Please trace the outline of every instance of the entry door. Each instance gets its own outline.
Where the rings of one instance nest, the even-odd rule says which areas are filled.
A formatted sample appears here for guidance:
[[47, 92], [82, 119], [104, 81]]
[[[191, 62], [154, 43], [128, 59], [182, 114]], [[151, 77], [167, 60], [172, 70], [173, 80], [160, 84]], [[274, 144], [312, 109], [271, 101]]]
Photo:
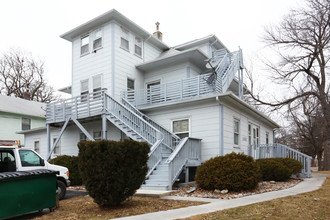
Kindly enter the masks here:
[[257, 146], [260, 142], [259, 141], [259, 136], [260, 134], [259, 127], [253, 124], [248, 124], [248, 139], [249, 145]]

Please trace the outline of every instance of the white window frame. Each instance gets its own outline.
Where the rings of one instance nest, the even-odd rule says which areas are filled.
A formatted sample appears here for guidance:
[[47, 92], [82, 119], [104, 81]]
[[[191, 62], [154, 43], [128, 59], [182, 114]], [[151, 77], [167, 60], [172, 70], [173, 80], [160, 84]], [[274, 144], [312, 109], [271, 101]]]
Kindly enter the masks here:
[[269, 144], [269, 133], [267, 130], [265, 133], [265, 143], [268, 144]]
[[[80, 38], [80, 56], [85, 56], [83, 55], [89, 54], [90, 50], [90, 35], [89, 33], [84, 35]], [[88, 36], [88, 43], [83, 45], [83, 39], [87, 38]], [[83, 52], [82, 48], [85, 46], [87, 45], [87, 51]]]
[[[38, 139], [36, 140], [34, 140], [34, 150], [38, 153], [40, 154], [40, 140]], [[36, 147], [36, 143], [38, 143], [38, 147]]]
[[[56, 155], [61, 155], [61, 141], [60, 139], [54, 149], [53, 154]], [[54, 144], [57, 138], [58, 137], [54, 137], [53, 140], [53, 144]], [[58, 150], [58, 152], [56, 152], [56, 147]]]
[[[134, 49], [134, 54], [139, 57], [142, 57], [143, 52], [142, 47], [143, 49], [143, 43], [142, 38], [138, 37], [139, 36], [135, 36]], [[136, 51], [137, 46], [139, 49], [140, 47], [141, 54], [138, 54]], [[137, 44], [137, 40], [140, 40], [140, 45]]]
[[[32, 122], [31, 118], [26, 117], [22, 117], [21, 124], [22, 131], [23, 130], [31, 130], [31, 126]], [[30, 123], [26, 124], [24, 123], [24, 121], [28, 121]], [[24, 126], [28, 126], [28, 128], [22, 127]]]
[[[95, 141], [97, 141], [102, 139], [102, 132], [98, 130], [94, 131], [93, 132], [93, 137]], [[97, 132], [98, 133], [101, 135], [98, 137], [96, 137]]]
[[[80, 83], [80, 88], [81, 102], [83, 102], [87, 101], [87, 97], [89, 92], [89, 79], [84, 79], [86, 80], [81, 80]], [[87, 88], [86, 90], [82, 90], [82, 83], [85, 83], [83, 82], [87, 82]]]
[[[92, 77], [93, 89], [93, 93], [94, 93], [93, 97], [94, 99], [97, 98], [101, 98], [101, 93], [103, 81], [102, 78], [102, 74], [97, 74], [99, 75], [96, 75]], [[96, 78], [98, 78], [99, 77], [100, 83], [101, 84], [97, 87], [96, 88], [94, 83]]]
[[[177, 135], [188, 133], [188, 138], [189, 137], [191, 136], [191, 121], [190, 117], [183, 117], [181, 118], [172, 119], [171, 122], [171, 129], [172, 133], [176, 134]], [[187, 131], [175, 132], [174, 131], [174, 122], [178, 121], [182, 121], [184, 120], [188, 120], [188, 132]]]
[[[135, 90], [135, 79], [128, 77], [127, 78], [127, 91], [130, 91]], [[128, 80], [133, 81], [133, 89], [128, 87], [128, 82], [130, 81]]]
[[[129, 38], [130, 34], [128, 30], [122, 27], [121, 28], [121, 36], [120, 47], [125, 50], [129, 51], [129, 41], [130, 43]], [[122, 40], [127, 41], [127, 48], [123, 46], [122, 41], [124, 41]], [[126, 36], [123, 35], [125, 34]]]
[[82, 132], [80, 132], [79, 135], [79, 141], [87, 141], [87, 136]]
[[[238, 118], [234, 118], [233, 121], [233, 141], [234, 147], [239, 147], [240, 145], [240, 121]], [[236, 123], [234, 122], [237, 122], [238, 126], [238, 131], [235, 131], [235, 125]], [[237, 145], [235, 142], [235, 135], [237, 135]]]
[[[95, 52], [103, 47], [103, 28], [98, 28], [100, 29], [96, 29], [93, 33], [93, 43], [92, 48], [93, 46], [93, 51]], [[99, 46], [97, 47], [95, 47], [95, 41], [98, 40], [99, 40], [100, 38], [101, 42]], [[95, 35], [99, 32], [100, 34], [100, 36]]]

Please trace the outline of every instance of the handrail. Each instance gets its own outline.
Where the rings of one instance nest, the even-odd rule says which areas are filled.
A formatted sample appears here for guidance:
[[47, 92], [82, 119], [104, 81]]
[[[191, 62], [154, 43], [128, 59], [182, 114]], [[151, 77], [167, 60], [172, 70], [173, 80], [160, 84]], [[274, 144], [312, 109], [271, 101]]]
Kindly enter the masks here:
[[274, 143], [276, 144], [268, 144], [250, 145], [248, 154], [254, 158], [254, 159], [269, 158], [275, 158], [279, 157], [286, 158], [291, 158], [300, 161], [303, 166], [302, 173], [303, 176], [310, 177], [311, 173], [311, 161], [312, 157], [309, 156], [294, 149], [282, 144]]
[[179, 144], [166, 161], [165, 164], [167, 164], [169, 170], [168, 174], [169, 180], [169, 187], [171, 187], [176, 180], [183, 168], [189, 160], [195, 160], [200, 161], [201, 157], [201, 141], [202, 140], [193, 138], [192, 138], [187, 137], [183, 138]]
[[174, 149], [177, 144], [181, 141], [181, 138], [169, 131], [167, 129], [160, 125], [149, 117], [140, 111], [134, 106], [124, 98], [121, 99], [121, 100], [124, 105], [133, 111], [152, 125], [160, 131], [164, 135], [164, 139], [163, 143], [168, 147], [172, 149]]

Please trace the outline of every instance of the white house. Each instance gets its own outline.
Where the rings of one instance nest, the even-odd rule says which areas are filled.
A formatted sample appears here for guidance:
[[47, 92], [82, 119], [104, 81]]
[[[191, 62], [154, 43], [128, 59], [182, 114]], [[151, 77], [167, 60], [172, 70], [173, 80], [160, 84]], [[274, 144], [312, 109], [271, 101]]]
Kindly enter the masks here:
[[[148, 189], [170, 189], [180, 173], [185, 170], [187, 181], [189, 177], [189, 168], [198, 166], [202, 162], [212, 157], [229, 153], [234, 151], [252, 155], [280, 153], [269, 148], [274, 141], [273, 130], [280, 126], [275, 122], [243, 101], [243, 59], [241, 50], [230, 52], [216, 36], [212, 35], [169, 48], [162, 40], [162, 33], [158, 30], [152, 35], [117, 11], [113, 9], [61, 35], [63, 39], [72, 42], [72, 85], [62, 90], [71, 93], [72, 98], [47, 105], [47, 127], [25, 132], [27, 146], [33, 146], [33, 139], [38, 137], [42, 144], [41, 154], [48, 157], [63, 154], [78, 155], [77, 141], [86, 140], [106, 139], [117, 140], [128, 138], [149, 143], [151, 147], [148, 176], [143, 188]], [[268, 148], [255, 148], [263, 144]]]
[[[0, 95], [0, 144], [4, 143], [7, 141], [19, 141], [23, 146], [24, 142], [24, 135], [16, 133], [19, 131], [25, 130], [29, 130], [37, 127], [44, 126], [46, 121], [46, 117], [45, 113], [46, 105], [45, 103], [36, 102], [10, 96]], [[38, 148], [38, 145], [35, 147]]]

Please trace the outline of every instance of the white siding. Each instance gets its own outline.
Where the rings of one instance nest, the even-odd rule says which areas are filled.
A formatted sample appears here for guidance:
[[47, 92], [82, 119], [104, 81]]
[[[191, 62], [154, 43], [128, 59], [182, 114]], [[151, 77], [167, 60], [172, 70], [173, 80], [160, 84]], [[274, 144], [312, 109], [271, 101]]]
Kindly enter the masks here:
[[198, 138], [202, 139], [202, 160], [204, 161], [219, 154], [219, 104], [213, 99], [212, 101], [204, 102], [198, 102], [172, 107], [173, 108], [148, 113], [148, 115], [161, 125], [170, 130], [172, 130], [172, 121], [177, 119], [188, 118], [190, 119], [190, 136], [194, 138]]

